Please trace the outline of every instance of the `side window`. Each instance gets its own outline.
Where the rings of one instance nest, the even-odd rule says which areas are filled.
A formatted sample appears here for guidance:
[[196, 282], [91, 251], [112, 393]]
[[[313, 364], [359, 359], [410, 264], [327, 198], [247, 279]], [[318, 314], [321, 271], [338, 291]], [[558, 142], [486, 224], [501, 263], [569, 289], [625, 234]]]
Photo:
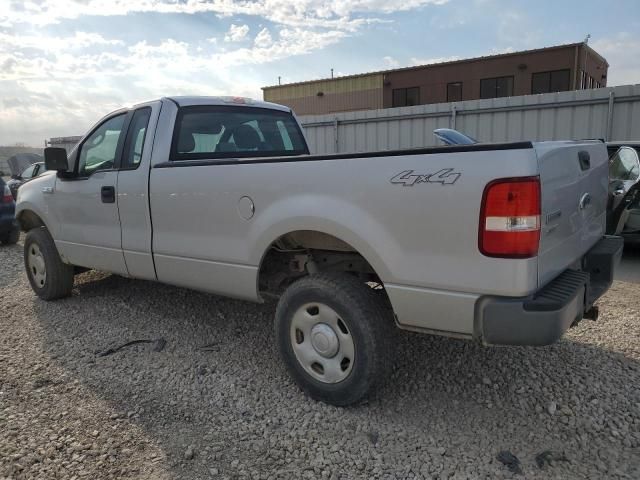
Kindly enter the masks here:
[[621, 180], [637, 180], [640, 175], [640, 163], [637, 152], [633, 148], [627, 147], [622, 147], [610, 158], [610, 179]]
[[33, 164], [25, 169], [20, 175], [23, 179], [29, 179], [33, 176], [36, 165], [37, 164]]
[[77, 171], [79, 176], [86, 176], [96, 171], [114, 168], [115, 164], [118, 143], [126, 114], [121, 114], [106, 121], [97, 128], [82, 144], [79, 154], [79, 158]]
[[131, 120], [125, 143], [121, 168], [126, 169], [135, 169], [141, 162], [146, 133], [151, 113], [151, 108], [145, 107], [135, 111]]

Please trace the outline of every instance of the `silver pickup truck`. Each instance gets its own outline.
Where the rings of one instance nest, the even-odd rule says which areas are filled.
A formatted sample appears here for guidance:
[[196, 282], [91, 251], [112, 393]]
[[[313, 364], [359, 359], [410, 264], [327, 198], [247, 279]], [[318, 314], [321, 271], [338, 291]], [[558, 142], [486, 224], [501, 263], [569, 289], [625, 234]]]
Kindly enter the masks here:
[[111, 113], [96, 124], [68, 157], [64, 150], [50, 148], [44, 151], [48, 172], [19, 189], [16, 213], [21, 229], [27, 232], [24, 247], [25, 265], [30, 283], [39, 297], [49, 301], [72, 294], [74, 275], [83, 267], [259, 302], [270, 297], [279, 298], [275, 314], [275, 335], [282, 358], [294, 379], [311, 396], [340, 406], [357, 402], [370, 392], [393, 361], [393, 328], [470, 339], [489, 345], [542, 345], [552, 343], [579, 320], [598, 316], [594, 303], [609, 287], [623, 247], [619, 237], [604, 237], [608, 182], [607, 149], [600, 141], [485, 144], [350, 154], [310, 155], [301, 127], [289, 107], [237, 98], [173, 97], [157, 100]]

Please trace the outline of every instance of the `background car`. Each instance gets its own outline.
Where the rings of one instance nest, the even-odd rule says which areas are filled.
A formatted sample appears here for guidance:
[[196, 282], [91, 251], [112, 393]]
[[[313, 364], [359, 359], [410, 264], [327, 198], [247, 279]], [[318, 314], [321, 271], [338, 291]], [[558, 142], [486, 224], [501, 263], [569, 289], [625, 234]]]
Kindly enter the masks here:
[[27, 181], [38, 176], [46, 171], [46, 167], [44, 162], [38, 162], [31, 165], [24, 170], [18, 175], [13, 175], [11, 179], [7, 183], [14, 199], [18, 198], [17, 197], [17, 192], [19, 187]]
[[622, 235], [627, 242], [640, 243], [640, 142], [611, 142], [606, 145], [609, 153], [609, 196], [607, 208], [607, 233], [611, 234]]
[[15, 216], [15, 201], [7, 185], [0, 176], [0, 243], [5, 244], [15, 244], [18, 240], [20, 232]]

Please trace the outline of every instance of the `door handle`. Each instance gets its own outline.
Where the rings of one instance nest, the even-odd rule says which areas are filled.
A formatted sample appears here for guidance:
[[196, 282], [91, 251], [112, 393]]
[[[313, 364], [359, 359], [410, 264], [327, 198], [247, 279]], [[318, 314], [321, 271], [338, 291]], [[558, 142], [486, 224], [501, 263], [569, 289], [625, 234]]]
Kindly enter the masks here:
[[101, 199], [103, 203], [115, 203], [115, 187], [113, 186], [102, 186], [101, 189]]

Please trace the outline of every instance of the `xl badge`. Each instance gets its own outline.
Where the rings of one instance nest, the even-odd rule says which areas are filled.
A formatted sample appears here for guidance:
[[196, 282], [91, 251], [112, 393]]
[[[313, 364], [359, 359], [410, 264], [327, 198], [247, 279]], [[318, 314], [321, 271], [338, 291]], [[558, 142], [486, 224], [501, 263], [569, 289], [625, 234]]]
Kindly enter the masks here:
[[394, 176], [390, 181], [393, 184], [399, 184], [406, 187], [421, 183], [439, 183], [443, 185], [451, 185], [455, 183], [461, 175], [461, 173], [455, 172], [453, 168], [445, 168], [431, 174], [415, 174], [413, 170], [406, 170]]

